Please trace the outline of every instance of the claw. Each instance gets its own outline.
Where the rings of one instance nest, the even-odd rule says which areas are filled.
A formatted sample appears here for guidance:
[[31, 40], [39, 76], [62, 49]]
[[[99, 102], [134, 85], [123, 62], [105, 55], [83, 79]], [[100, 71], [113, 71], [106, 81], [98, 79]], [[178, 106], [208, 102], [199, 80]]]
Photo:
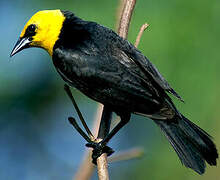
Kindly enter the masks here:
[[105, 142], [103, 145], [102, 141], [98, 143], [95, 142], [87, 143], [86, 146], [89, 147], [93, 148], [92, 155], [92, 157], [93, 161], [92, 161], [96, 166], [97, 162], [97, 158], [101, 156], [104, 153], [108, 154], [106, 155], [109, 156], [114, 153], [114, 150], [108, 146], [105, 145]]

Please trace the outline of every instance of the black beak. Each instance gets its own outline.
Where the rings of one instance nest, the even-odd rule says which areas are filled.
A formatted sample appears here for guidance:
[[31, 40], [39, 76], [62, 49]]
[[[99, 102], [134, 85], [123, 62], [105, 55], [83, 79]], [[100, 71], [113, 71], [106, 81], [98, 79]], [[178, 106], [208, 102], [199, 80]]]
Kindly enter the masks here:
[[26, 48], [30, 47], [30, 45], [31, 41], [29, 37], [22, 37], [24, 38], [19, 38], [19, 39], [15, 45], [10, 55], [10, 57], [11, 57], [22, 50]]

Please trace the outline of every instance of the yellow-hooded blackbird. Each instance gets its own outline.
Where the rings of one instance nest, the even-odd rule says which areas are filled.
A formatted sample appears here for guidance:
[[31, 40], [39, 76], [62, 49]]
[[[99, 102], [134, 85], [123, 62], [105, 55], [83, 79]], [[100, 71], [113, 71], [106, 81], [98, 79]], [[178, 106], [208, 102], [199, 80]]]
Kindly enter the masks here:
[[183, 164], [187, 167], [191, 168], [200, 174], [204, 173], [205, 169], [205, 161], [211, 165], [216, 165], [216, 161], [218, 154], [215, 145], [208, 134], [196, 125], [191, 122], [178, 111], [167, 93], [171, 93], [179, 99], [182, 100], [180, 96], [175, 92], [153, 64], [137, 49], [130, 43], [126, 40], [118, 36], [114, 31], [96, 23], [83, 20], [68, 11], [54, 10], [38, 11], [26, 24], [11, 54], [11, 56], [26, 48], [33, 47], [39, 47], [45, 49], [52, 58], [54, 66], [62, 78], [66, 82], [71, 86], [75, 87], [90, 98], [103, 104], [108, 107], [120, 117], [121, 121], [110, 133], [106, 139], [105, 143], [122, 127], [129, 121], [131, 113], [142, 115], [152, 119], [161, 129], [173, 147]]

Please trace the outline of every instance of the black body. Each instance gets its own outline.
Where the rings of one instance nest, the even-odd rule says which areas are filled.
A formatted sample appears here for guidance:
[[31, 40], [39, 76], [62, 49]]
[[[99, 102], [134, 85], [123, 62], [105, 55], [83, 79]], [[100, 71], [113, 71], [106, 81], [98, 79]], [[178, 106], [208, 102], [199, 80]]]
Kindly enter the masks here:
[[53, 62], [58, 72], [65, 81], [70, 85], [76, 88], [89, 97], [109, 107], [120, 116], [127, 114], [134, 113], [144, 115], [154, 120], [158, 126], [162, 129], [177, 153], [183, 164], [193, 169], [199, 173], [203, 173], [205, 168], [205, 160], [211, 165], [216, 165], [217, 151], [214, 144], [208, 135], [202, 130], [187, 119], [178, 111], [167, 93], [168, 92], [172, 94], [181, 100], [180, 96], [173, 90], [152, 63], [138, 50], [130, 43], [126, 40], [120, 37], [113, 31], [94, 22], [90, 22], [82, 20], [71, 13], [66, 11], [62, 13], [66, 16], [58, 41], [55, 43], [53, 51]]

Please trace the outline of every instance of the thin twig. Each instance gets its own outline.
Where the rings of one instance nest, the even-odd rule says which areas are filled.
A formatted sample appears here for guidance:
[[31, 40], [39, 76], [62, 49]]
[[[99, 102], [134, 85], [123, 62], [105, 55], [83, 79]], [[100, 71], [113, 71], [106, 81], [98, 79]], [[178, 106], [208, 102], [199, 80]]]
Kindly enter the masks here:
[[147, 28], [147, 27], [150, 25], [146, 23], [142, 25], [139, 32], [135, 42], [134, 46], [137, 48], [140, 42], [141, 36], [142, 38], [143, 33]]
[[120, 152], [108, 158], [108, 161], [112, 163], [113, 162], [123, 161], [128, 160], [139, 158], [142, 156], [143, 156], [144, 152], [142, 148], [138, 148], [138, 147], [136, 148], [132, 148], [132, 149]]

